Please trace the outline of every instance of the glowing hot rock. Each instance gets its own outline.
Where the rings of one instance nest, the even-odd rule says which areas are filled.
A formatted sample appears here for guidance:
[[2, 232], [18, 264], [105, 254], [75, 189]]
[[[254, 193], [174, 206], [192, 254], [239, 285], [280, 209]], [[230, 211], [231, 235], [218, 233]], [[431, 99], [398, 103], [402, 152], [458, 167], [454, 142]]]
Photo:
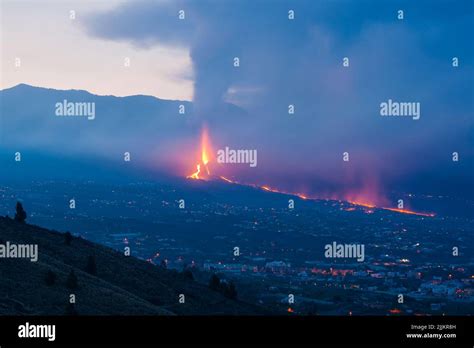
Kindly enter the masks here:
[[210, 161], [211, 147], [209, 138], [208, 133], [206, 128], [203, 128], [201, 139], [201, 161], [196, 166], [196, 171], [186, 177], [189, 179], [197, 179], [206, 180], [211, 174], [208, 165]]
[[[244, 183], [230, 179], [228, 177], [216, 175], [216, 173], [212, 176], [208, 165], [212, 162], [211, 153], [212, 155], [212, 150], [210, 140], [206, 126], [204, 127], [201, 136], [201, 156], [199, 163], [196, 164], [196, 171], [186, 177], [187, 179], [208, 180], [219, 179], [228, 183], [257, 188], [265, 191], [290, 195], [298, 197], [305, 200], [319, 200], [315, 197], [310, 197], [305, 194], [285, 191], [265, 185], [261, 185], [249, 183]], [[346, 198], [342, 200], [349, 203], [354, 207], [349, 207], [344, 210], [349, 211], [356, 211], [355, 206], [358, 206], [364, 208], [366, 212], [372, 214], [375, 209], [385, 210], [405, 214], [416, 215], [424, 217], [434, 217], [435, 213], [429, 213], [417, 212], [406, 209], [402, 209], [379, 206], [371, 202]]]

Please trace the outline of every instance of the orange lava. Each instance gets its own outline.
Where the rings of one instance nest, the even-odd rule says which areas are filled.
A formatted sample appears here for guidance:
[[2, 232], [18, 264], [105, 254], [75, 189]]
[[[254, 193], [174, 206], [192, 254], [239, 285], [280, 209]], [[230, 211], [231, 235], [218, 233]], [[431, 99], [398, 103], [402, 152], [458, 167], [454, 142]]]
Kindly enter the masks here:
[[192, 174], [188, 176], [187, 177], [187, 178], [192, 179], [201, 179], [199, 178], [200, 170], [200, 164], [197, 164], [197, 171]]
[[377, 207], [375, 205], [363, 202], [349, 201], [347, 202], [354, 205], [362, 206], [368, 208], [373, 208]]
[[[207, 128], [205, 126], [202, 131], [201, 138], [201, 158], [200, 162], [196, 166], [196, 171], [185, 178], [192, 179], [199, 179], [204, 180], [211, 175], [208, 165], [211, 159], [211, 153], [212, 153], [210, 141], [208, 134]], [[203, 168], [206, 170], [203, 174], [201, 170]]]
[[272, 192], [281, 193], [280, 191], [273, 189], [267, 186], [261, 186], [260, 188], [266, 191]]
[[232, 183], [234, 184], [237, 183], [223, 176], [220, 176], [221, 179], [229, 183]]
[[391, 208], [384, 207], [381, 209], [383, 209], [400, 213], [415, 215], [422, 216], [430, 217], [434, 217], [436, 215], [433, 213], [427, 213], [417, 212], [405, 209]]
[[406, 209], [402, 209], [386, 207], [378, 207], [372, 204], [361, 202], [349, 201], [351, 204], [368, 208], [373, 209], [371, 208], [376, 208], [380, 209], [387, 210], [399, 213], [428, 217], [432, 217], [437, 216], [433, 213], [429, 213], [417, 212]]
[[[437, 216], [433, 213], [429, 213], [417, 212], [406, 209], [402, 209], [385, 207], [378, 207], [373, 204], [365, 202], [353, 201], [348, 201], [348, 203], [366, 208], [367, 208], [366, 213], [370, 214], [374, 213], [374, 209], [378, 209], [387, 210], [399, 213], [414, 215], [428, 217], [433, 217]], [[278, 190], [265, 185], [261, 186], [253, 185], [246, 185], [249, 186], [257, 187], [266, 191], [284, 194], [293, 195], [305, 200], [310, 199], [314, 200], [318, 198], [310, 198], [303, 194], [283, 191]], [[347, 208], [346, 211], [351, 211], [356, 210], [351, 208]], [[236, 183], [235, 181], [231, 183]]]
[[[212, 149], [210, 140], [207, 129], [204, 126], [201, 135], [201, 153], [200, 160], [196, 165], [196, 171], [185, 177], [189, 179], [206, 180], [211, 179], [211, 172], [208, 165], [212, 160], [211, 153], [212, 155]], [[434, 217], [435, 213], [429, 213], [417, 212], [406, 209], [402, 209], [385, 207], [378, 207], [372, 203], [361, 201], [345, 201], [353, 205], [364, 207], [366, 213], [373, 213], [375, 208], [400, 213], [428, 217]], [[308, 197], [306, 194], [283, 191], [271, 187], [266, 185], [247, 184], [232, 180], [223, 176], [219, 176], [219, 178], [226, 182], [261, 189], [265, 191], [295, 196], [305, 200], [315, 200], [318, 198]], [[347, 211], [352, 211], [356, 209], [350, 208], [344, 209]]]

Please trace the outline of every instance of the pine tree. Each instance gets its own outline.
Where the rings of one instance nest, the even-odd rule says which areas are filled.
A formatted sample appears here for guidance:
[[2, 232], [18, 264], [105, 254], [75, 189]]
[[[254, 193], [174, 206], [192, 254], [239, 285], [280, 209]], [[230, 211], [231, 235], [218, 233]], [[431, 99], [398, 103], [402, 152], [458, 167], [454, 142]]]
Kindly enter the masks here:
[[91, 256], [88, 257], [87, 263], [85, 269], [85, 271], [89, 273], [90, 274], [95, 275], [97, 274], [97, 270], [96, 266], [95, 257], [91, 255]]
[[54, 285], [57, 277], [55, 273], [53, 272], [54, 271], [48, 270], [47, 274], [46, 272], [45, 281], [46, 285], [50, 286]]
[[77, 311], [74, 303], [68, 303], [66, 306], [65, 314], [70, 316], [74, 316], [78, 315], [78, 313]]
[[237, 291], [235, 287], [235, 285], [233, 281], [230, 281], [227, 287], [226, 291], [225, 296], [231, 299], [236, 299], [237, 297]]
[[221, 282], [218, 276], [214, 274], [213, 274], [210, 279], [209, 284], [209, 288], [216, 291], [219, 291], [220, 289]]
[[182, 274], [185, 278], [190, 280], [194, 280], [194, 276], [191, 270], [187, 269], [186, 269], [184, 270], [183, 270]]
[[73, 238], [70, 232], [69, 231], [65, 233], [65, 244], [69, 246], [69, 244], [70, 246]]
[[76, 275], [75, 274], [74, 270], [71, 270], [66, 281], [66, 287], [70, 289], [77, 289], [78, 287], [78, 280]]
[[22, 202], [17, 202], [16, 207], [16, 211], [14, 219], [18, 222], [23, 223], [25, 222], [27, 215], [21, 203]]

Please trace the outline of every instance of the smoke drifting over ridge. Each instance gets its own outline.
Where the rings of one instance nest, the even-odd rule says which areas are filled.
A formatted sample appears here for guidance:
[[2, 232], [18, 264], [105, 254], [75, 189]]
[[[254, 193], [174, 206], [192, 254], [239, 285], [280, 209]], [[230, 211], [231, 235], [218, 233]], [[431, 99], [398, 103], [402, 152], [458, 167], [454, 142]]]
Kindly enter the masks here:
[[[451, 152], [461, 152], [463, 160], [455, 173], [467, 183], [473, 183], [468, 174], [473, 162], [473, 56], [468, 34], [473, 15], [472, 4], [467, 1], [454, 8], [443, 1], [411, 2], [392, 2], [381, 4], [371, 1], [353, 2], [275, 1], [138, 1], [86, 19], [83, 24], [91, 36], [112, 40], [128, 41], [143, 50], [158, 43], [189, 48], [194, 70], [194, 108], [201, 122], [194, 125], [198, 143], [201, 123], [209, 124], [210, 134], [218, 148], [225, 147], [258, 149], [259, 168], [233, 167], [226, 174], [298, 191], [315, 192], [327, 197], [362, 195], [381, 197], [392, 187], [412, 187], [425, 180], [425, 191], [435, 187], [440, 178], [452, 174]], [[382, 118], [379, 113], [379, 105], [389, 99], [421, 103], [421, 118], [417, 121], [404, 118]], [[230, 117], [225, 102], [236, 104], [246, 110], [236, 118]], [[456, 72], [451, 65], [452, 56], [461, 56], [462, 66]], [[405, 20], [397, 20], [397, 10], [404, 9]], [[295, 104], [295, 115], [288, 115], [288, 104]], [[350, 59], [350, 67], [342, 67], [343, 56]], [[350, 162], [342, 162], [343, 151], [350, 154]], [[295, 20], [288, 20], [289, 9], [295, 10]], [[427, 173], [432, 173], [432, 182], [420, 178]], [[233, 57], [239, 57], [240, 67], [233, 67]], [[185, 20], [178, 19], [179, 10], [184, 10]]]

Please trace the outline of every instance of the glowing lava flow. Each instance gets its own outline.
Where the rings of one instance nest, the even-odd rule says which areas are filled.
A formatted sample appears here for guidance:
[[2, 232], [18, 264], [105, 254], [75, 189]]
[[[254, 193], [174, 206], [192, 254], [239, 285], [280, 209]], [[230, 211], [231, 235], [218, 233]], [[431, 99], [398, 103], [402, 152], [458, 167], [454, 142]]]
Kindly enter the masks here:
[[[425, 213], [412, 211], [407, 209], [403, 209], [384, 207], [378, 207], [375, 205], [363, 202], [346, 201], [352, 205], [358, 206], [370, 209], [378, 209], [391, 211], [399, 213], [421, 216], [428, 217], [434, 217], [437, 216], [433, 213]], [[221, 179], [227, 182], [231, 183], [245, 186], [249, 186], [261, 189], [265, 191], [284, 194], [296, 196], [302, 199], [307, 200], [316, 200], [319, 198], [311, 198], [303, 194], [283, 191], [264, 185], [260, 186], [252, 184], [244, 184], [234, 181], [222, 176], [220, 176]], [[354, 208], [348, 208], [347, 211], [354, 211]]]
[[237, 184], [237, 183], [223, 176], [220, 176], [221, 179], [229, 183], [232, 183]]
[[426, 213], [416, 212], [405, 209], [391, 208], [384, 207], [381, 209], [383, 209], [400, 213], [415, 215], [430, 217], [434, 217], [436, 215], [433, 213]]
[[368, 208], [376, 208], [376, 206], [371, 204], [362, 202], [349, 201], [347, 202], [353, 205], [362, 206]]
[[429, 217], [433, 217], [436, 215], [433, 213], [427, 213], [417, 212], [406, 209], [402, 209], [386, 207], [378, 207], [374, 205], [361, 202], [349, 201], [347, 202], [353, 205], [360, 206], [371, 209], [372, 208], [380, 209], [385, 210], [391, 211], [399, 213]]
[[269, 186], [256, 186], [266, 191], [278, 193], [290, 195], [293, 195], [305, 200], [308, 199], [309, 199], [306, 195], [299, 193], [287, 192], [278, 190], [278, 189], [267, 187]]
[[[283, 191], [264, 185], [261, 186], [253, 184], [245, 184], [234, 181], [223, 176], [220, 176], [221, 179], [229, 183], [236, 184], [244, 186], [248, 186], [260, 189], [265, 191], [283, 194], [295, 196], [305, 200], [316, 200], [319, 198], [309, 197], [304, 194], [291, 192]], [[436, 215], [433, 213], [427, 213], [417, 212], [405, 209], [392, 208], [386, 207], [378, 207], [375, 205], [363, 202], [346, 201], [352, 205], [358, 206], [370, 209], [378, 209], [391, 211], [399, 213], [421, 216], [428, 217], [433, 217]], [[354, 208], [348, 208], [347, 211], [354, 211]]]
[[261, 189], [265, 191], [284, 194], [289, 195], [297, 196], [298, 197], [305, 200], [309, 199], [313, 199], [314, 200], [316, 198], [309, 198], [305, 195], [300, 193], [296, 193], [283, 191], [263, 185], [264, 186], [261, 186], [253, 184], [245, 184], [235, 181], [234, 181], [223, 176], [220, 176], [221, 179], [229, 183], [235, 184], [243, 186], [247, 186], [256, 188]]
[[199, 179], [200, 169], [200, 164], [197, 164], [197, 171], [192, 174], [187, 176], [187, 178], [192, 179]]
[[[196, 171], [185, 178], [203, 180], [212, 179], [208, 164], [211, 162], [211, 153], [212, 153], [210, 140], [208, 134], [207, 129], [204, 126], [201, 137], [201, 160], [196, 166]], [[228, 183], [244, 186], [252, 187], [266, 191], [271, 192], [295, 196], [305, 200], [317, 200], [319, 198], [309, 197], [305, 195], [306, 194], [283, 191], [264, 185], [248, 184], [235, 181], [223, 176], [217, 177]], [[373, 209], [377, 209], [386, 210], [399, 213], [421, 216], [428, 217], [434, 217], [435, 213], [425, 213], [412, 211], [407, 209], [403, 209], [384, 207], [378, 207], [371, 203], [355, 201], [345, 201], [352, 205], [367, 208], [369, 212], [373, 212]], [[353, 211], [356, 209], [348, 208], [347, 211]], [[202, 171], [204, 167], [205, 172]]]
[[[187, 176], [186, 178], [191, 179], [200, 179], [204, 180], [206, 176], [207, 177], [211, 175], [208, 165], [210, 161], [211, 146], [207, 130], [204, 126], [201, 137], [201, 162], [196, 165], [197, 170], [193, 173]], [[206, 172], [201, 174], [201, 168], [204, 167]]]

